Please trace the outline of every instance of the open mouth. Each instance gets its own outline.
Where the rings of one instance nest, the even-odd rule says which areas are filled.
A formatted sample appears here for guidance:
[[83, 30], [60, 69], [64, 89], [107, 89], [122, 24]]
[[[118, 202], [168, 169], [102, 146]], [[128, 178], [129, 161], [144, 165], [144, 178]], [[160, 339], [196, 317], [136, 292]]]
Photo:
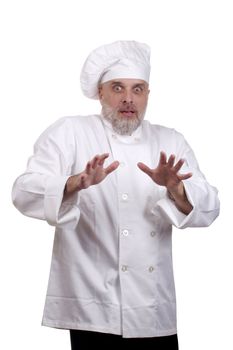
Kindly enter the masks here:
[[136, 111], [133, 109], [120, 109], [119, 111], [121, 115], [125, 116], [123, 117], [129, 117], [127, 118], [134, 117], [136, 115]]

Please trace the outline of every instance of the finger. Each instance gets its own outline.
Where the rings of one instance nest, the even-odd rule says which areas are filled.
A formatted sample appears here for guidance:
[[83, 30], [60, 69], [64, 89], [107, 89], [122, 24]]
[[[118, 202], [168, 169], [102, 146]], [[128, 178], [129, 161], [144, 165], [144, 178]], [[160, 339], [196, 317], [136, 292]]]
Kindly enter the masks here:
[[141, 170], [147, 174], [147, 175], [151, 176], [152, 174], [152, 172], [153, 170], [143, 163], [141, 162], [140, 161], [137, 165], [140, 169]]
[[168, 161], [168, 166], [172, 168], [174, 164], [175, 160], [175, 155], [172, 154], [169, 158]]
[[161, 151], [160, 154], [159, 165], [166, 165], [167, 161], [167, 157], [165, 152]]
[[193, 176], [193, 174], [192, 173], [188, 173], [186, 174], [182, 174], [178, 175], [179, 180], [182, 180], [180, 181], [185, 180], [186, 180]]
[[100, 157], [105, 159], [106, 158], [109, 156], [109, 153], [104, 153], [100, 155]]
[[101, 156], [97, 155], [92, 159], [91, 164], [91, 166], [94, 170], [96, 168], [100, 159], [100, 157]]
[[91, 161], [89, 161], [86, 166], [85, 172], [89, 175], [91, 171], [92, 165], [91, 166]]
[[120, 161], [115, 161], [109, 165], [105, 170], [106, 175], [110, 174], [112, 172], [117, 169], [120, 163], [118, 162]]
[[104, 153], [106, 154], [102, 154], [99, 158], [98, 165], [101, 166], [103, 165], [107, 157], [108, 159], [109, 155], [108, 153]]
[[179, 171], [183, 165], [185, 161], [184, 159], [180, 159], [174, 167], [175, 172], [179, 172]]

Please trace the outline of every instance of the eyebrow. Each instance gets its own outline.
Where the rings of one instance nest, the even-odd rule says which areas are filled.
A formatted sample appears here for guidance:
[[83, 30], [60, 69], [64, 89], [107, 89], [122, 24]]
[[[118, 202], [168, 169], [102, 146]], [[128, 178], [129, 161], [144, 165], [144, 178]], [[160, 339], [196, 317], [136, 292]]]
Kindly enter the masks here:
[[134, 87], [140, 87], [145, 88], [146, 86], [146, 84], [142, 83], [138, 83], [133, 86]]
[[[133, 88], [138, 87], [145, 88], [146, 86], [146, 84], [144, 83], [137, 83], [132, 86]], [[119, 81], [113, 81], [111, 84], [111, 86], [120, 85], [120, 86], [124, 86], [124, 83], [123, 83]]]
[[124, 84], [122, 82], [118, 81], [114, 81], [110, 84], [112, 85], [110, 86], [119, 85], [123, 86]]

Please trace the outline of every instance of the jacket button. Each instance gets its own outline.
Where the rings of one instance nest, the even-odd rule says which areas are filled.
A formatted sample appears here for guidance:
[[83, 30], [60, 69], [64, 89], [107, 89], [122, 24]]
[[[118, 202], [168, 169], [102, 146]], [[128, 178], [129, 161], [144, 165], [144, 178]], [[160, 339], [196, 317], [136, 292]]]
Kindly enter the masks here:
[[125, 229], [122, 231], [122, 233], [124, 236], [128, 236], [129, 232], [129, 230]]
[[121, 270], [124, 272], [128, 271], [127, 270], [127, 265], [122, 265]]
[[122, 200], [127, 201], [128, 197], [128, 194], [127, 193], [123, 193], [122, 196]]
[[151, 231], [150, 235], [152, 236], [150, 237], [154, 237], [156, 234], [156, 232], [155, 231]]
[[152, 266], [149, 267], [149, 272], [153, 272], [154, 271], [154, 267]]

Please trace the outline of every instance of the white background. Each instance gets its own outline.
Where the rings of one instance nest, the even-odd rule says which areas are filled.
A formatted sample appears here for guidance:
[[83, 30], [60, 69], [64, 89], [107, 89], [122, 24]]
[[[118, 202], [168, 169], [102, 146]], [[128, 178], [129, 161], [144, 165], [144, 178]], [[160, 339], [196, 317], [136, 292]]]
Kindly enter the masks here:
[[221, 214], [212, 226], [202, 229], [175, 230], [173, 238], [174, 247], [174, 262], [178, 307], [178, 331], [181, 350], [233, 349], [232, 328], [233, 300], [233, 258], [232, 151], [232, 126], [231, 121], [233, 113], [232, 99], [233, 87], [233, 19], [232, 1], [184, 0], [139, 1], [121, 0], [114, 1], [108, 0], [89, 1], [53, 0], [2, 0], [0, 6], [0, 114], [1, 118], [0, 139], [1, 180], [0, 283], [0, 348], [5, 350], [18, 348], [23, 349], [70, 349], [68, 332], [40, 326], [48, 278], [53, 240], [53, 228], [42, 222], [24, 217], [11, 205], [11, 189], [14, 179], [25, 170], [27, 159], [31, 155], [34, 142], [43, 130], [61, 116], [95, 113], [100, 110], [98, 102], [89, 100], [82, 96], [79, 85], [79, 75], [83, 62], [90, 51], [100, 45], [121, 39], [136, 40], [148, 43], [152, 51], [151, 93], [147, 116], [150, 121], [175, 128], [183, 133], [195, 152], [202, 170], [211, 184], [218, 188], [221, 201]]

